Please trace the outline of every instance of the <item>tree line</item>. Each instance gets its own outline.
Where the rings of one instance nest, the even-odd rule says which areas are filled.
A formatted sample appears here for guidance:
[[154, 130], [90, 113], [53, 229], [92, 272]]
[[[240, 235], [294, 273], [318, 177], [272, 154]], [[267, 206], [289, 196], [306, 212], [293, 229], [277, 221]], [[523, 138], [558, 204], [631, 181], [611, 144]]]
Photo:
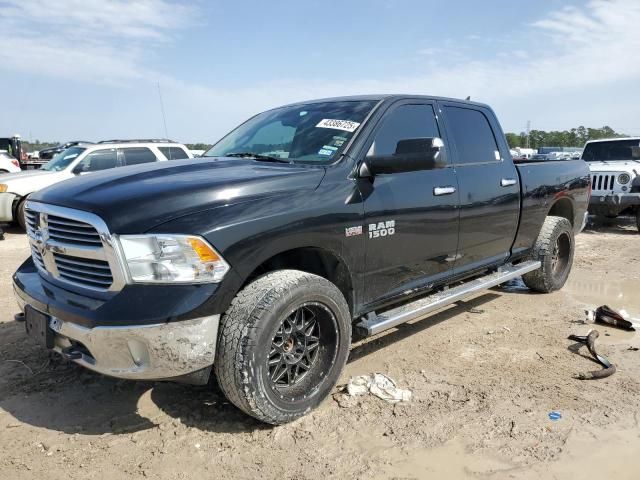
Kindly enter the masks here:
[[[557, 131], [531, 130], [529, 136], [529, 147], [535, 149], [546, 146], [569, 147], [583, 147], [587, 140], [591, 140], [604, 138], [623, 137], [628, 135], [616, 132], [610, 126], [605, 126], [601, 128], [589, 128], [582, 126], [570, 129], [571, 130]], [[522, 147], [527, 148], [527, 135], [525, 131], [518, 134], [514, 133], [505, 133], [510, 148]]]
[[[589, 128], [580, 126], [569, 130], [557, 131], [531, 130], [529, 136], [529, 147], [536, 149], [540, 147], [550, 146], [567, 147], [583, 147], [587, 140], [591, 140], [605, 138], [624, 137], [629, 136], [624, 134], [616, 132], [609, 126], [605, 126], [601, 128]], [[527, 136], [525, 132], [515, 133], [510, 132], [505, 134], [510, 148], [523, 147], [527, 147]], [[36, 140], [32, 142], [23, 141], [23, 145], [26, 147], [27, 151], [34, 151], [61, 144], [58, 142], [43, 142]], [[186, 144], [187, 148], [194, 150], [208, 150], [212, 144], [204, 143], [196, 143], [194, 144]]]

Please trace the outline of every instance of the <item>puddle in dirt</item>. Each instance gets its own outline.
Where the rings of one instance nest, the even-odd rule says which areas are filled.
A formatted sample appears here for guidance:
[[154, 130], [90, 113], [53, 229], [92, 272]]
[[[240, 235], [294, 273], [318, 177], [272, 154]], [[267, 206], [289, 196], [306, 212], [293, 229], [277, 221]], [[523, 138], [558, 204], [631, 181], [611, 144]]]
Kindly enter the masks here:
[[594, 308], [603, 305], [608, 305], [612, 308], [619, 310], [624, 309], [633, 317], [640, 317], [640, 295], [638, 294], [640, 287], [638, 280], [626, 279], [618, 279], [592, 273], [581, 270], [574, 270], [571, 274], [562, 291], [567, 293], [579, 301], [585, 303], [587, 307]]
[[[578, 301], [585, 304], [585, 309], [593, 310], [602, 305], [607, 305], [615, 310], [625, 310], [634, 322], [640, 323], [640, 296], [637, 292], [639, 288], [637, 280], [608, 278], [602, 275], [597, 275], [581, 270], [574, 270], [571, 274], [562, 291], [569, 295]], [[593, 324], [593, 328], [597, 328], [601, 333], [598, 342], [607, 344], [622, 343], [627, 343], [635, 345], [640, 342], [637, 332], [625, 330], [600, 324]], [[585, 320], [584, 312], [576, 312], [577, 319]]]

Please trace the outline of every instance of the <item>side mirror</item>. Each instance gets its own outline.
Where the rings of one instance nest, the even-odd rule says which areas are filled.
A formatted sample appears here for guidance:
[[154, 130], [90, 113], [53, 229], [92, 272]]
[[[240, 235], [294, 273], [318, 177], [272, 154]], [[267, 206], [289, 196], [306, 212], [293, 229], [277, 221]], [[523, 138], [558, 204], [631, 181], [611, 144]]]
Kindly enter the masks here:
[[73, 168], [72, 173], [75, 175], [80, 175], [84, 172], [82, 163], [80, 163]]
[[445, 164], [441, 157], [444, 144], [439, 137], [430, 138], [418, 138], [401, 140], [397, 143], [395, 153], [391, 155], [378, 155], [368, 156], [362, 164], [359, 173], [361, 177], [370, 177], [379, 174], [401, 173], [414, 171], [429, 170], [443, 168]]

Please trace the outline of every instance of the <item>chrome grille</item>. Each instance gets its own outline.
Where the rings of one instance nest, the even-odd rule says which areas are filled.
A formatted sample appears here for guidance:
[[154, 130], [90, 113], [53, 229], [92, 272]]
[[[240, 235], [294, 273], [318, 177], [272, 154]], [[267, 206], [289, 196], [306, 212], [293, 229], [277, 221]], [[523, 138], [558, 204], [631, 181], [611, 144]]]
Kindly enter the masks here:
[[614, 186], [615, 179], [617, 174], [592, 174], [592, 191], [605, 190], [613, 190]]
[[114, 280], [108, 262], [99, 260], [93, 260], [53, 253], [58, 271], [61, 278], [74, 282], [81, 282], [91, 284], [98, 288], [108, 289]]
[[65, 243], [77, 245], [102, 246], [102, 242], [98, 233], [94, 227], [86, 223], [68, 219], [53, 215], [47, 215], [47, 226], [49, 233], [49, 237], [53, 240]]
[[125, 282], [113, 245], [113, 240], [104, 223], [99, 217], [86, 212], [28, 201], [25, 211], [27, 229], [33, 260], [41, 275], [54, 282], [90, 290], [103, 292], [119, 290]]

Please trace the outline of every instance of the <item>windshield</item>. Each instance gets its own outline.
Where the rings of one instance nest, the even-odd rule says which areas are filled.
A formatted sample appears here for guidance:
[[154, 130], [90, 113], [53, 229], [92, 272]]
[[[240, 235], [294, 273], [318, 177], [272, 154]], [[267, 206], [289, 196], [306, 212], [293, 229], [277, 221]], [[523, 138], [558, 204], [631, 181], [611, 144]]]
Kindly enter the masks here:
[[595, 161], [608, 161], [623, 160], [640, 161], [640, 140], [613, 140], [608, 141], [588, 143], [586, 146], [582, 156], [583, 160], [590, 162]]
[[68, 167], [72, 161], [74, 161], [80, 154], [86, 150], [85, 148], [76, 147], [72, 147], [58, 154], [51, 160], [44, 165], [41, 169], [47, 171], [61, 171]]
[[330, 163], [337, 159], [348, 142], [377, 102], [373, 101], [336, 101], [330, 102], [304, 104], [280, 108], [259, 114], [238, 127], [221, 140], [205, 153], [204, 157], [212, 157], [243, 154], [254, 154], [262, 157], [257, 160], [284, 159], [295, 162], [312, 163]]

